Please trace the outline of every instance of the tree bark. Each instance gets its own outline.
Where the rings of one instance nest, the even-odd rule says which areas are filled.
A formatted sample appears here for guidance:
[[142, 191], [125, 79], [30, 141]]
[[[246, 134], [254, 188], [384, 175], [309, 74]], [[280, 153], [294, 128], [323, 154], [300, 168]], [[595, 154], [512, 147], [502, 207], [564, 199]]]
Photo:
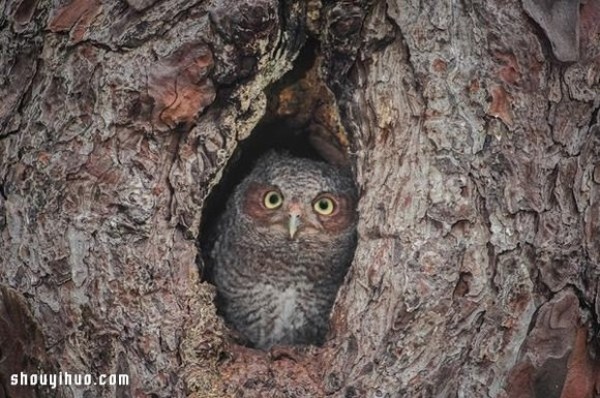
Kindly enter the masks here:
[[[117, 2], [16, 0], [0, 2], [0, 304], [0, 396], [137, 397], [599, 397], [598, 363], [600, 216], [600, 0], [415, 1], [409, 0], [370, 1], [216, 0], [210, 2], [131, 0]], [[265, 352], [240, 346], [216, 312], [213, 286], [202, 279], [202, 211], [239, 145], [252, 136], [258, 123], [268, 117], [288, 118], [344, 148], [360, 189], [359, 238], [355, 258], [332, 311], [330, 336], [324, 346]], [[27, 371], [130, 375], [130, 386], [61, 386], [49, 392], [9, 385], [11, 373]], [[298, 56], [312, 46], [315, 63], [302, 67]], [[305, 68], [294, 82], [285, 82], [291, 68]]]

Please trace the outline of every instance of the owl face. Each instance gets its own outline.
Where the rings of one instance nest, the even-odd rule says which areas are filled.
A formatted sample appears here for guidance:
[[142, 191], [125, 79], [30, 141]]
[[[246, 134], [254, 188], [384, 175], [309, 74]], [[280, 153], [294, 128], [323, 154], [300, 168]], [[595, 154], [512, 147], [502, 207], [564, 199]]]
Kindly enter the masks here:
[[341, 234], [354, 227], [356, 219], [354, 194], [350, 189], [347, 181], [338, 181], [339, 172], [330, 166], [320, 162], [304, 160], [302, 171], [293, 165], [294, 159], [287, 163], [283, 160], [271, 164], [272, 168], [262, 169], [268, 171], [259, 175], [251, 175], [244, 187], [242, 195], [242, 211], [256, 229], [273, 237], [289, 240], [326, 240], [335, 235]]
[[286, 190], [274, 185], [251, 183], [247, 188], [243, 210], [259, 226], [281, 236], [292, 240], [301, 237], [305, 238], [322, 234], [324, 232], [336, 234], [343, 231], [352, 225], [354, 220], [352, 204], [347, 196], [329, 192], [306, 192], [302, 194], [294, 194], [289, 192], [286, 196]]

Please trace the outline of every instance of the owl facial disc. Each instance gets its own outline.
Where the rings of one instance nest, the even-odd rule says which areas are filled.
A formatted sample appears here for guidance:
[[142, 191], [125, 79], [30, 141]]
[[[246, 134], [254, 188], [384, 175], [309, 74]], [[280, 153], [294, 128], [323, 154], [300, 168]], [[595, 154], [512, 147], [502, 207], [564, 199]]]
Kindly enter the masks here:
[[290, 204], [289, 209], [288, 228], [290, 236], [290, 239], [294, 239], [294, 238], [301, 223], [301, 217], [302, 213], [301, 208], [299, 204], [294, 202], [294, 203]]

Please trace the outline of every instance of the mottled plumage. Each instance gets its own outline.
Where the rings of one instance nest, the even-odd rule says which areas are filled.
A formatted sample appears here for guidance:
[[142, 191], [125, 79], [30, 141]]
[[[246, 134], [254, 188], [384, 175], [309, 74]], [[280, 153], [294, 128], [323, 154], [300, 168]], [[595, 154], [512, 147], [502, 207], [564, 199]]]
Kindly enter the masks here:
[[326, 335], [330, 309], [353, 255], [356, 238], [356, 191], [351, 178], [327, 163], [292, 157], [286, 153], [270, 152], [259, 160], [253, 170], [236, 188], [217, 226], [217, 236], [211, 255], [214, 276], [222, 311], [229, 324], [248, 339], [257, 348], [267, 349], [276, 344], [320, 344]]

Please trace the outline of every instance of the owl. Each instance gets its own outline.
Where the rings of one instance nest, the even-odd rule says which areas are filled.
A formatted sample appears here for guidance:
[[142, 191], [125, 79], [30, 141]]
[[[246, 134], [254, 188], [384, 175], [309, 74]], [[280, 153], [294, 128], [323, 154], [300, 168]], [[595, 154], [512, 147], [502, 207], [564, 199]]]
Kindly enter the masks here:
[[268, 349], [275, 345], [321, 344], [327, 333], [329, 314], [338, 290], [353, 256], [356, 240], [356, 189], [352, 178], [341, 170], [324, 162], [294, 157], [284, 152], [272, 151], [260, 158], [248, 176], [240, 182], [227, 202], [226, 209], [217, 223], [215, 242], [210, 254], [220, 310], [228, 323], [248, 340], [251, 346], [261, 349]]

